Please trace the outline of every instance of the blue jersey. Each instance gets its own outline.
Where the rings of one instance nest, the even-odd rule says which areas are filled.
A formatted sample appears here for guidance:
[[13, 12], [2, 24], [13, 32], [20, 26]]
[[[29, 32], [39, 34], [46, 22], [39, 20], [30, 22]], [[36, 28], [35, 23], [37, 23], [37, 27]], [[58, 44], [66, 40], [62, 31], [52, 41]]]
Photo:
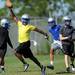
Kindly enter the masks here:
[[53, 41], [54, 40], [59, 40], [60, 28], [62, 27], [59, 25], [54, 26], [56, 27], [50, 28], [49, 29], [50, 34], [51, 33]]

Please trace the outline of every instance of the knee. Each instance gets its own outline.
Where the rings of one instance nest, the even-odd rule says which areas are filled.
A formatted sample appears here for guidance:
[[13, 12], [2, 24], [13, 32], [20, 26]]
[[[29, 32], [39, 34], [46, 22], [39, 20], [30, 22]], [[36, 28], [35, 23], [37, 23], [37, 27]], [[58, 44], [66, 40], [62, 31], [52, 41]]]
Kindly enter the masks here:
[[54, 50], [52, 48], [50, 51], [50, 54], [54, 54]]

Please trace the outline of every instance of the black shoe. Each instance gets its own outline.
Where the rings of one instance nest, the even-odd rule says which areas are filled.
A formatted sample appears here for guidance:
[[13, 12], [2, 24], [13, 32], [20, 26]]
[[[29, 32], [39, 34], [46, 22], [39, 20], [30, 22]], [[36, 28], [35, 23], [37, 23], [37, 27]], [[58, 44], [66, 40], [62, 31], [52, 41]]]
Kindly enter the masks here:
[[4, 68], [0, 68], [0, 73], [4, 73], [5, 71], [5, 69]]
[[70, 67], [67, 67], [66, 70], [69, 74], [71, 72]]
[[24, 64], [24, 72], [26, 72], [29, 66], [29, 64]]
[[0, 68], [4, 71], [6, 70], [4, 68]]
[[52, 65], [48, 65], [47, 68], [54, 70], [54, 66]]
[[69, 64], [74, 68], [75, 68], [74, 64]]
[[44, 66], [43, 65], [41, 69], [42, 75], [46, 75], [46, 67]]
[[75, 72], [75, 65], [74, 64], [70, 64], [71, 66], [71, 71], [74, 72]]

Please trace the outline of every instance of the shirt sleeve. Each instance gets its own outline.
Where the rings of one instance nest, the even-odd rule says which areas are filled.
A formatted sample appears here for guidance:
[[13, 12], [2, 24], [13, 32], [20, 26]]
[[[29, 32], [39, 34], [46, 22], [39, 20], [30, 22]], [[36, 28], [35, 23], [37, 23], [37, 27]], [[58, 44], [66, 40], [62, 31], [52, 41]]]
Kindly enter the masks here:
[[22, 24], [20, 20], [19, 22], [18, 20], [17, 25], [21, 25]]
[[30, 30], [32, 31], [36, 29], [36, 26], [30, 25]]

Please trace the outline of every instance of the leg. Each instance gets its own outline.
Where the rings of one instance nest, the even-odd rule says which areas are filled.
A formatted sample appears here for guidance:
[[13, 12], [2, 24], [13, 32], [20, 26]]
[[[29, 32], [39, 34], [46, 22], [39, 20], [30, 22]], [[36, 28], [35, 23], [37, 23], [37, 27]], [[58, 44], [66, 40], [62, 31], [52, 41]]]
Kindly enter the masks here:
[[5, 63], [4, 60], [6, 52], [6, 49], [1, 49], [0, 52], [0, 68], [3, 70], [1, 71], [5, 71], [4, 66]]
[[66, 68], [69, 67], [69, 56], [65, 54], [65, 64]]
[[41, 68], [42, 74], [43, 75], [45, 75], [45, 71], [46, 67], [42, 65], [41, 64], [33, 55], [30, 48], [30, 41], [26, 43], [23, 50], [23, 56], [29, 58]]
[[23, 46], [20, 44], [15, 50], [15, 55], [23, 64], [27, 64], [28, 63], [24, 61], [23, 54]]
[[24, 61], [24, 59], [21, 54], [17, 53], [15, 53], [15, 55], [23, 64], [27, 64], [28, 63]]
[[32, 52], [30, 48], [31, 47], [25, 47], [25, 49], [23, 51], [23, 55], [25, 58], [29, 58], [41, 68], [42, 66], [38, 60], [34, 57]]
[[56, 41], [52, 43], [50, 51], [50, 64], [53, 65], [54, 59], [54, 50], [61, 49], [62, 47], [60, 46], [62, 46], [60, 41]]
[[53, 70], [54, 68], [53, 64], [54, 60], [54, 51], [51, 47], [50, 54], [50, 65], [49, 65], [46, 67]]
[[1, 68], [4, 72], [5, 69], [4, 68], [5, 61], [4, 63], [4, 56], [1, 60]]
[[71, 44], [71, 48], [70, 55], [71, 66], [74, 68], [75, 68], [74, 63], [74, 44], [75, 43]]
[[32, 57], [30, 57], [31, 60], [38, 65], [41, 69], [42, 75], [46, 75], [46, 71], [45, 73], [46, 67], [42, 65], [41, 64], [33, 55]]
[[50, 64], [53, 65], [54, 61], [54, 49], [58, 48], [57, 47], [57, 43], [55, 42], [53, 42], [51, 46], [50, 53]]
[[74, 58], [72, 57], [70, 57], [71, 64], [74, 64]]
[[65, 61], [66, 70], [67, 72], [71, 72], [70, 70], [70, 66], [69, 68], [70, 65], [69, 62], [70, 58], [69, 53], [70, 55], [71, 45], [69, 44], [62, 44], [64, 55], [64, 63]]
[[42, 66], [40, 62], [33, 56], [29, 58], [35, 63], [41, 68], [42, 68]]
[[70, 72], [69, 61], [69, 56], [65, 54], [65, 61], [66, 71], [69, 72]]
[[0, 68], [1, 66], [2, 58], [0, 56]]
[[54, 51], [51, 47], [50, 54], [50, 64], [53, 65], [54, 57]]
[[27, 70], [29, 66], [29, 63], [28, 65], [26, 61], [25, 63], [23, 56], [21, 54], [17, 53], [15, 53], [16, 57], [23, 63], [24, 68], [24, 72], [27, 71]]
[[74, 63], [74, 58], [72, 57], [70, 57], [71, 65], [74, 69], [75, 68]]

